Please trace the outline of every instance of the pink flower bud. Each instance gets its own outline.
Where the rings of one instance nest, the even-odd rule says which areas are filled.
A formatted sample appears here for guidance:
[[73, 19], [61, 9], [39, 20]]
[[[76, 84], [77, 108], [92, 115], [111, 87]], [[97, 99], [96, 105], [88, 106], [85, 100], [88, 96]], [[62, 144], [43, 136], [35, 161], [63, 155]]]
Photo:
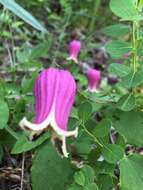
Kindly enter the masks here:
[[130, 53], [127, 53], [123, 55], [124, 60], [125, 59], [128, 59], [130, 55]]
[[34, 123], [29, 122], [26, 118], [23, 118], [20, 122], [20, 126], [24, 129], [30, 129], [33, 133], [37, 134], [42, 132], [45, 128], [51, 127], [62, 141], [62, 148], [63, 154], [66, 158], [68, 155], [66, 147], [66, 137], [73, 136], [77, 137], [77, 128], [73, 131], [67, 131], [67, 127], [68, 119], [72, 105], [73, 104], [76, 91], [76, 85], [75, 81], [73, 77], [69, 71], [61, 70], [54, 68], [50, 68], [42, 71], [38, 76], [36, 80], [34, 88], [35, 104], [35, 118], [33, 122]]
[[77, 58], [80, 51], [81, 45], [80, 41], [76, 40], [74, 40], [70, 42], [69, 47], [69, 58], [68, 56], [67, 60], [73, 60], [76, 64], [78, 62]]
[[98, 88], [101, 77], [101, 72], [99, 70], [93, 69], [90, 68], [90, 70], [89, 68], [86, 74], [86, 75], [88, 82], [88, 90], [92, 92], [96, 91], [97, 87]]

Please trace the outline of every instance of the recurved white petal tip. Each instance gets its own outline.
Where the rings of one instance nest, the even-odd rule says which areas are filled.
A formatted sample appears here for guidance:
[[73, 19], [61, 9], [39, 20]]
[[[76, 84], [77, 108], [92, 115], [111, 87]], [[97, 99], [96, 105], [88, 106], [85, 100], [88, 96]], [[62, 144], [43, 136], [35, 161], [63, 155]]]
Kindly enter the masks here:
[[74, 137], [77, 138], [78, 134], [78, 128], [77, 128], [73, 131], [75, 131]]
[[97, 91], [97, 88], [92, 88], [88, 87], [87, 90], [89, 92], [93, 93]]
[[[62, 150], [64, 157], [68, 158], [69, 153], [67, 152], [66, 143], [66, 136], [62, 136], [61, 140], [62, 138]], [[70, 131], [72, 134], [69, 136], [74, 136], [76, 138], [78, 135], [78, 129], [77, 127], [74, 131]]]
[[76, 58], [72, 57], [67, 57], [67, 58], [68, 61], [73, 60], [77, 65], [78, 61]]
[[19, 123], [19, 125], [23, 130], [25, 126], [25, 121], [27, 120], [25, 116]]
[[66, 139], [64, 135], [62, 138], [62, 148], [63, 156], [67, 158], [68, 158], [69, 153], [67, 152], [66, 143]]

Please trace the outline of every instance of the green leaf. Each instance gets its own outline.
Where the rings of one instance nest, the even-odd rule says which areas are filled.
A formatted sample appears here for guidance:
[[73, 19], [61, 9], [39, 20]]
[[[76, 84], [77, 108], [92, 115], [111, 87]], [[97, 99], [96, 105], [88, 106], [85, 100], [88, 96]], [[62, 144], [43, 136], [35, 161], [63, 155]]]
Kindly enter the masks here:
[[92, 112], [92, 106], [89, 102], [85, 102], [81, 104], [78, 108], [78, 114], [80, 119], [84, 122], [89, 118]]
[[132, 111], [130, 110], [134, 109], [135, 105], [136, 101], [135, 103], [135, 98], [133, 94], [130, 93], [130, 94], [125, 95], [119, 99], [118, 104], [117, 102], [117, 106], [120, 110], [125, 111]]
[[106, 27], [102, 29], [102, 31], [105, 35], [113, 37], [118, 37], [126, 34], [129, 33], [129, 26], [122, 24], [113, 24], [115, 25], [111, 25]]
[[77, 184], [83, 187], [85, 186], [89, 187], [87, 186], [91, 184], [95, 182], [94, 181], [95, 176], [94, 171], [90, 166], [86, 165], [84, 165], [81, 169], [81, 170], [75, 173], [74, 178], [74, 179], [76, 183]]
[[24, 44], [21, 48], [16, 51], [16, 55], [19, 62], [22, 63], [28, 63], [29, 65], [31, 53], [32, 50], [31, 47], [30, 47], [26, 44]]
[[112, 124], [119, 133], [126, 139], [127, 143], [132, 144], [138, 146], [143, 146], [143, 116], [143, 112], [138, 111], [122, 112], [119, 111], [114, 114], [116, 115], [113, 115], [113, 122]]
[[143, 156], [141, 155], [134, 154], [127, 157], [126, 157], [120, 161], [120, 166], [119, 164], [120, 170], [120, 182], [121, 190], [141, 190], [143, 187]]
[[[23, 66], [23, 64], [27, 64], [27, 65], [26, 69], [30, 67], [31, 66], [31, 62], [34, 62], [35, 59], [42, 57], [48, 56], [47, 51], [48, 53], [49, 48], [51, 47], [52, 41], [52, 37], [50, 34], [48, 37], [48, 40], [37, 45], [32, 47], [27, 44], [22, 45], [22, 47], [18, 49], [17, 48], [16, 54], [17, 58], [20, 63], [24, 63], [20, 66]], [[39, 67], [39, 65], [33, 64], [32, 68], [33, 67]]]
[[128, 42], [116, 40], [115, 41], [111, 41], [106, 44], [105, 47], [107, 52], [114, 58], [122, 58], [124, 54], [125, 54], [129, 53], [132, 49], [131, 44]]
[[2, 130], [0, 130], [0, 143], [3, 147], [4, 146], [8, 148], [8, 150], [12, 148], [15, 143], [15, 139], [14, 136], [9, 133], [6, 129], [6, 128]]
[[99, 190], [97, 185], [95, 183], [91, 183], [91, 184], [86, 185], [83, 190]]
[[11, 127], [8, 126], [4, 129], [16, 140], [18, 140], [20, 135], [19, 133], [14, 131]]
[[87, 165], [85, 165], [81, 170], [85, 177], [85, 185], [87, 185], [93, 183], [94, 181], [95, 176], [93, 168]]
[[62, 158], [57, 154], [56, 150], [50, 142], [48, 142], [41, 146], [40, 147], [37, 151], [33, 161], [32, 168], [32, 184], [33, 190], [62, 190], [67, 189], [67, 186], [70, 181], [72, 177], [73, 171], [69, 160]]
[[125, 88], [133, 88], [139, 86], [143, 81], [143, 69], [140, 69], [140, 70], [136, 72], [132, 71], [127, 75], [124, 77], [123, 76], [121, 83], [120, 81], [120, 85], [124, 87]]
[[99, 137], [104, 137], [108, 135], [111, 125], [111, 123], [109, 119], [104, 119], [101, 121], [96, 125], [94, 131], [93, 129], [93, 133], [95, 136], [101, 138]]
[[82, 188], [81, 186], [76, 184], [72, 184], [67, 190], [83, 190], [83, 186]]
[[125, 139], [121, 134], [118, 134], [116, 141], [116, 145], [117, 144], [123, 148], [125, 149], [126, 148], [126, 144]]
[[28, 12], [24, 9], [18, 4], [13, 0], [0, 0], [0, 3], [15, 14], [16, 15], [22, 19], [27, 23], [34, 27], [36, 29], [42, 32], [47, 32], [47, 31], [33, 16]]
[[94, 160], [94, 164], [95, 168], [94, 166], [95, 175], [98, 176], [100, 174], [108, 174], [112, 176], [114, 173], [115, 168], [115, 164], [111, 164], [107, 162], [104, 160], [105, 161], [100, 162], [102, 161], [97, 161], [95, 162]]
[[98, 177], [97, 185], [98, 184], [100, 190], [111, 190], [113, 186], [113, 180], [111, 176], [109, 175], [100, 174]]
[[77, 153], [82, 155], [83, 153], [83, 155], [88, 154], [91, 150], [91, 142], [90, 141], [86, 139], [86, 143], [85, 140], [83, 142], [82, 138], [80, 142], [80, 140], [75, 142], [75, 146], [76, 146]]
[[113, 144], [107, 144], [109, 145], [105, 145], [102, 150], [103, 157], [104, 157], [107, 162], [111, 163], [115, 163], [115, 164], [120, 160], [122, 159], [124, 155], [124, 151], [123, 150], [119, 145]]
[[31, 78], [27, 79], [25, 77], [22, 79], [22, 83], [21, 84], [23, 93], [27, 93], [32, 91], [33, 90], [33, 86], [36, 78], [38, 74], [38, 71], [34, 72], [33, 72], [31, 76]]
[[80, 125], [80, 123], [79, 119], [78, 119], [74, 117], [70, 117], [68, 123], [68, 128], [69, 130], [73, 130]]
[[140, 18], [134, 2], [133, 0], [110, 0], [110, 7], [113, 13], [118, 16], [124, 20], [136, 20]]
[[75, 107], [72, 107], [70, 115], [70, 117], [78, 119], [78, 115], [77, 110]]
[[95, 161], [99, 159], [101, 154], [100, 148], [96, 148], [94, 149], [93, 149], [89, 152], [88, 157], [88, 162], [91, 164], [95, 164]]
[[85, 177], [82, 171], [78, 171], [80, 172], [76, 172], [74, 176], [74, 179], [77, 184], [81, 186], [84, 186], [85, 182]]
[[18, 139], [13, 148], [11, 152], [13, 154], [17, 154], [28, 151], [35, 148], [40, 145], [45, 141], [50, 138], [50, 133], [48, 132], [46, 133], [45, 133], [39, 137], [38, 138], [37, 140], [29, 141], [25, 135], [24, 135]]
[[2, 100], [0, 100], [0, 129], [1, 129], [5, 128], [9, 118], [9, 110], [8, 106], [6, 102]]
[[75, 79], [80, 82], [78, 83], [82, 86], [87, 84], [87, 80], [85, 76], [81, 74], [75, 74]]
[[50, 47], [51, 47], [52, 41], [52, 36], [49, 36], [48, 41], [44, 42], [40, 44], [39, 44], [32, 49], [30, 58], [33, 59], [45, 56], [47, 56], [47, 53]]
[[111, 72], [111, 73], [116, 75], [120, 77], [124, 77], [124, 76], [128, 75], [131, 70], [132, 69], [127, 66], [123, 64], [113, 63], [109, 65], [108, 71]]

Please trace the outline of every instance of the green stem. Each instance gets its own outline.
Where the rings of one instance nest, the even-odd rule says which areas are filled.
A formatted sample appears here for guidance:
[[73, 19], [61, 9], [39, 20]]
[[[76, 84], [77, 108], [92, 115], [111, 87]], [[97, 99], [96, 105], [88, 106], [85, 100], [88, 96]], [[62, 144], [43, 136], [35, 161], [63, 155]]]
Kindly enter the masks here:
[[19, 138], [18, 134], [14, 131], [14, 130], [7, 126], [5, 129], [9, 134], [11, 134], [17, 141]]
[[89, 28], [89, 31], [90, 33], [93, 32], [94, 26], [95, 26], [96, 16], [101, 3], [101, 0], [94, 0], [94, 5], [92, 17]]
[[[134, 74], [136, 72], [138, 64], [138, 57], [137, 52], [139, 37], [139, 21], [133, 21], [133, 25], [132, 32], [133, 32], [132, 37], [133, 53], [133, 66]], [[136, 7], [138, 10], [138, 1], [136, 1]]]
[[95, 136], [89, 131], [88, 130], [85, 126], [84, 123], [82, 125], [85, 132], [96, 142], [99, 146], [103, 148], [103, 146]]
[[135, 27], [136, 25], [134, 21], [133, 23], [133, 69], [135, 73], [136, 71], [136, 63], [137, 59], [136, 52], [136, 33], [135, 35], [136, 32], [136, 28]]

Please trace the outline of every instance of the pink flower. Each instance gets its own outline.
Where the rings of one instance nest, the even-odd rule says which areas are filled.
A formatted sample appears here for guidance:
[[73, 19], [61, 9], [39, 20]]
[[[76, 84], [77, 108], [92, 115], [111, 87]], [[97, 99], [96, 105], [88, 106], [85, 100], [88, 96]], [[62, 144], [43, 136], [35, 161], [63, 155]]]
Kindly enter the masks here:
[[101, 72], [99, 70], [93, 69], [91, 69], [91, 68], [87, 70], [86, 75], [88, 82], [88, 90], [92, 92], [96, 91], [97, 88], [99, 84], [99, 82], [101, 78]]
[[42, 71], [39, 75], [36, 80], [34, 89], [35, 103], [35, 117], [33, 123], [29, 122], [25, 117], [21, 120], [19, 125], [24, 129], [29, 129], [32, 131], [32, 135], [35, 134], [40, 134], [42, 131], [48, 127], [51, 127], [62, 141], [62, 148], [63, 154], [66, 158], [68, 155], [66, 147], [66, 137], [73, 136], [77, 136], [78, 131], [77, 127], [74, 131], [67, 131], [67, 127], [68, 119], [72, 105], [73, 104], [76, 91], [76, 84], [74, 79], [70, 72], [64, 70], [60, 70], [55, 68], [50, 68]]
[[76, 64], [78, 62], [77, 58], [80, 51], [81, 45], [80, 41], [76, 40], [74, 40], [70, 42], [69, 47], [69, 58], [68, 56], [67, 60], [73, 60]]

